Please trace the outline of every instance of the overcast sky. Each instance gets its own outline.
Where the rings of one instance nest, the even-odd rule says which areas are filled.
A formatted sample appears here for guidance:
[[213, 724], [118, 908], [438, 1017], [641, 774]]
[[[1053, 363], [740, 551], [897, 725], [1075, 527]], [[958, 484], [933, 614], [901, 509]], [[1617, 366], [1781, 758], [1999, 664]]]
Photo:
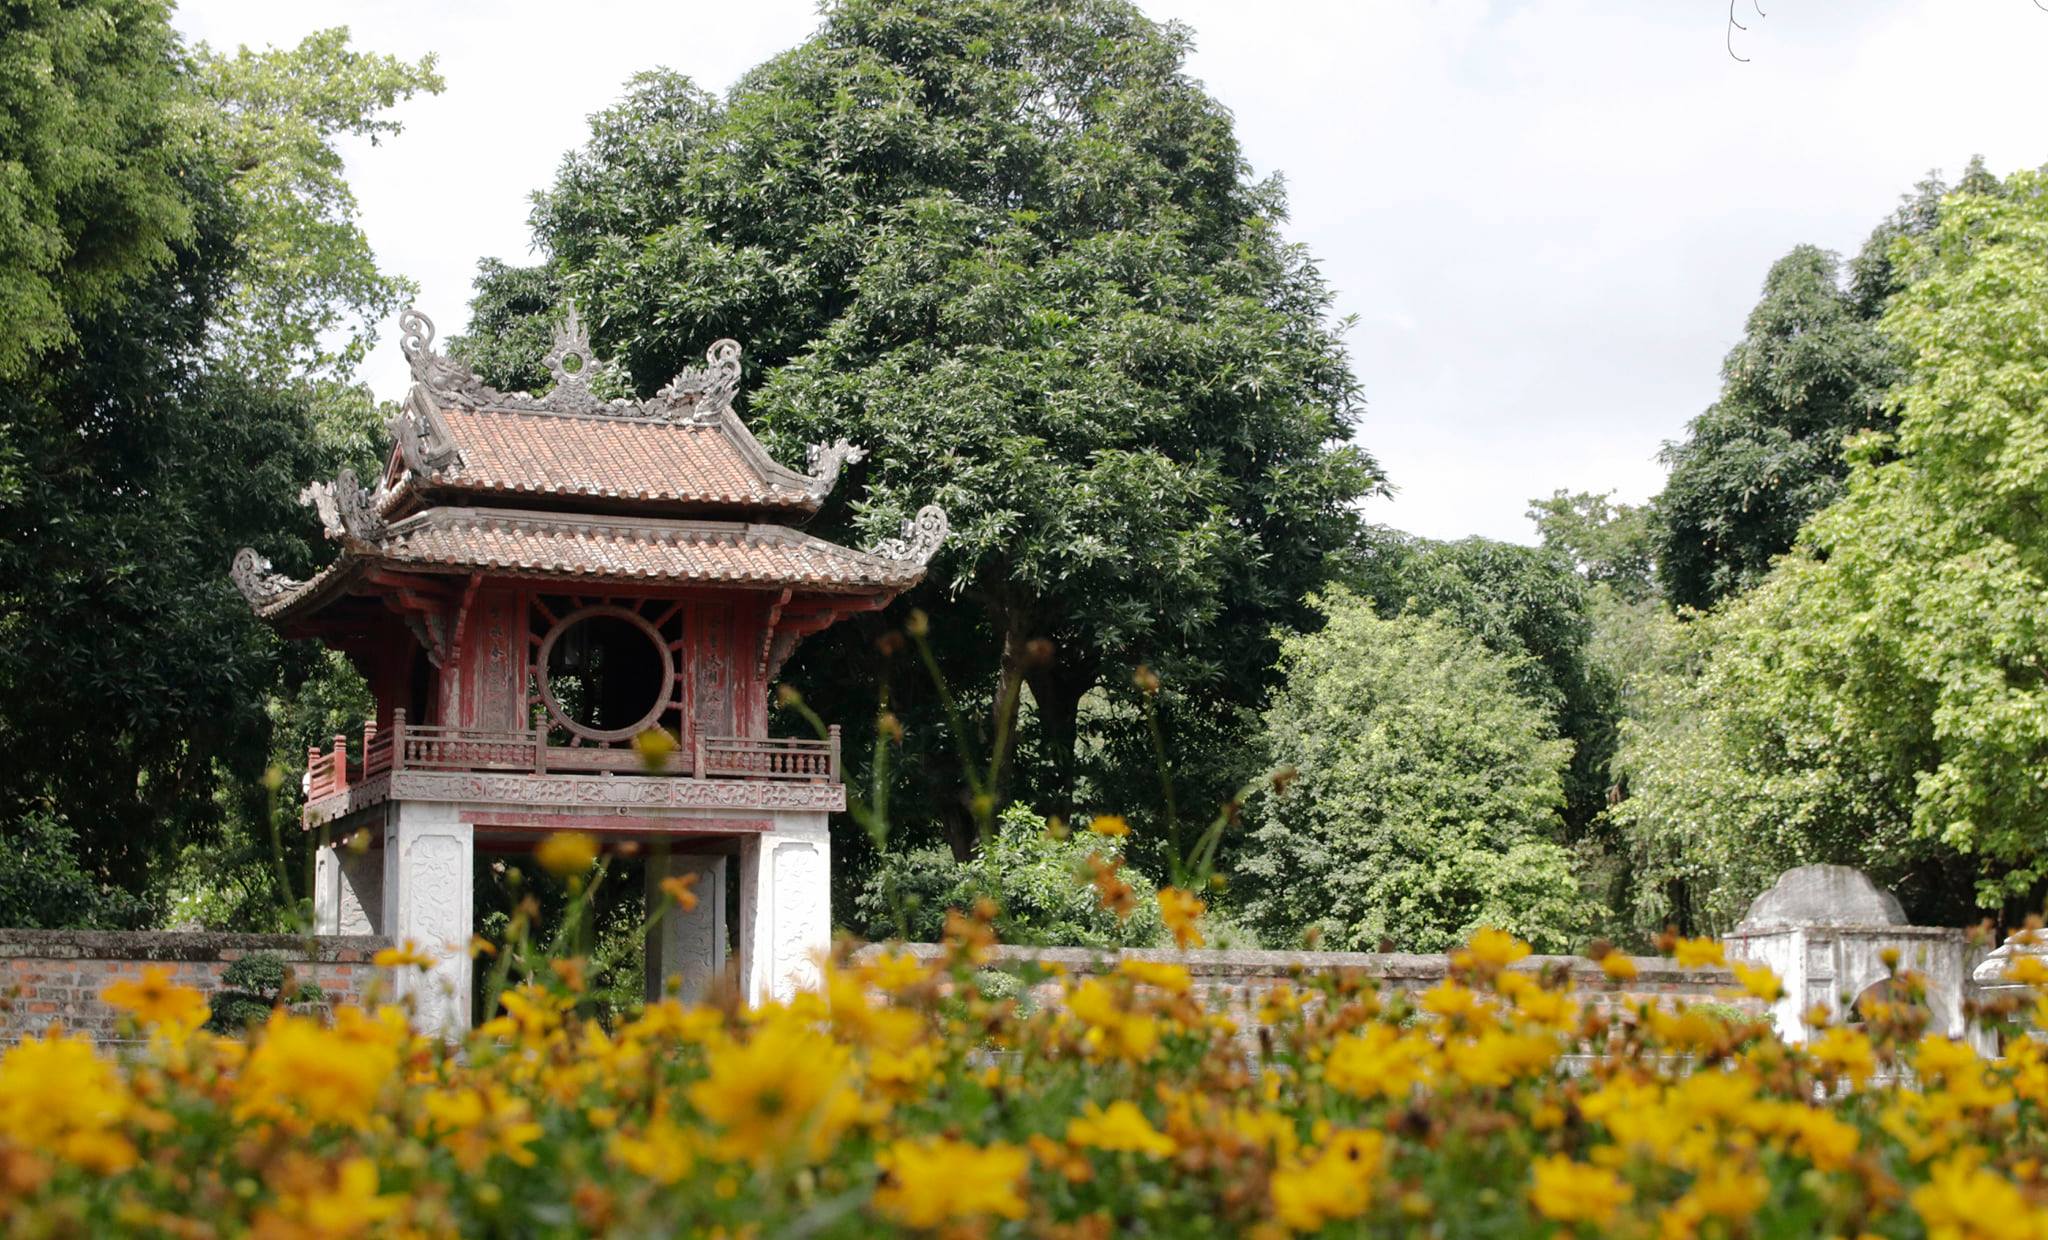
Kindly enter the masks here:
[[[1337, 290], [1367, 401], [1358, 439], [1380, 459], [1398, 495], [1371, 505], [1373, 519], [1433, 537], [1531, 538], [1525, 501], [1561, 487], [1644, 499], [1662, 486], [1656, 451], [1714, 396], [1720, 365], [1771, 261], [1801, 241], [1850, 251], [1922, 174], [1983, 154], [1996, 172], [2048, 162], [2048, 12], [2026, 0], [1770, 0], [1727, 54], [1723, 0], [1531, 0], [1527, 3], [1397, 0], [1143, 0], [1148, 13], [1187, 22], [1198, 38], [1190, 69], [1236, 115], [1239, 137], [1258, 174], [1283, 173], [1291, 189], [1291, 236], [1310, 247]], [[802, 39], [818, 22], [812, 0], [436, 3], [187, 0], [177, 24], [214, 45], [293, 43], [317, 27], [351, 24], [359, 46], [411, 56], [437, 51], [449, 90], [402, 107], [406, 133], [384, 146], [347, 148], [365, 227], [384, 267], [412, 276], [444, 336], [464, 328], [478, 258], [529, 262], [528, 199], [635, 70], [665, 64], [721, 91], [745, 68]], [[403, 395], [405, 368], [389, 329], [362, 375], [382, 397]]]

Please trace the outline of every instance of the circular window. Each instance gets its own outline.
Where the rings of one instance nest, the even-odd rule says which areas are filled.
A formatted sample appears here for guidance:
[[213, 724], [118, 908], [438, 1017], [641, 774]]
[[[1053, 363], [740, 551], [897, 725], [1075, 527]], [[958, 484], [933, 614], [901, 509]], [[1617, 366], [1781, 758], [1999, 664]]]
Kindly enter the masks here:
[[674, 661], [656, 629], [639, 614], [620, 607], [594, 606], [575, 611], [556, 624], [544, 638], [539, 654], [541, 696], [549, 714], [558, 725], [585, 739], [605, 741], [627, 740], [652, 725], [669, 705], [674, 678]]

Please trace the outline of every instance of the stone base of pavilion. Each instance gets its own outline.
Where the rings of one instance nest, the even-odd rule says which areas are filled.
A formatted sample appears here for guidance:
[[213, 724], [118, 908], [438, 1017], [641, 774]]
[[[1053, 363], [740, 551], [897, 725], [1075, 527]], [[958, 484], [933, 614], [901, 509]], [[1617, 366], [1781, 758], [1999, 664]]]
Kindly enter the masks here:
[[[431, 970], [398, 970], [399, 993], [411, 997], [418, 1027], [454, 1038], [471, 1022], [474, 872], [478, 852], [525, 853], [545, 835], [566, 830], [589, 832], [609, 847], [632, 842], [646, 855], [649, 908], [659, 907], [663, 879], [695, 873], [698, 905], [687, 913], [672, 908], [655, 926], [647, 946], [647, 990], [651, 999], [675, 989], [685, 999], [701, 999], [722, 976], [733, 974], [749, 1004], [787, 998], [819, 982], [818, 961], [830, 945], [828, 815], [844, 806], [843, 786], [600, 776], [465, 776], [350, 791], [361, 801], [309, 806], [309, 817], [327, 819], [327, 839], [340, 842], [367, 830], [370, 847], [322, 846], [316, 859], [315, 928], [320, 935], [381, 934], [396, 943], [411, 942], [438, 958]], [[728, 871], [738, 866], [737, 941], [728, 940]]]

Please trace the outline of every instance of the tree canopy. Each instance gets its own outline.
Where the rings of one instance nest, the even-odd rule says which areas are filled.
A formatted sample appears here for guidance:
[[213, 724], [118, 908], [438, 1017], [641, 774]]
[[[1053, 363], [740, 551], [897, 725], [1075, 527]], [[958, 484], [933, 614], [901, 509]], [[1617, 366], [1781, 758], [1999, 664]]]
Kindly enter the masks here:
[[[380, 311], [400, 287], [376, 272], [329, 142], [338, 133], [390, 132], [379, 111], [411, 89], [435, 87], [429, 70], [347, 52], [345, 31], [315, 36], [299, 49], [224, 58], [180, 46], [161, 5], [13, 6], [0, 72], [23, 124], [0, 132], [0, 169], [29, 168], [29, 198], [54, 188], [55, 218], [86, 221], [56, 267], [0, 252], [0, 283], [50, 299], [63, 330], [8, 343], [35, 363], [0, 376], [0, 750], [18, 758], [0, 768], [0, 827], [10, 844], [4, 856], [64, 878], [48, 901], [58, 919], [97, 922], [162, 917], [180, 850], [205, 844], [209, 882], [230, 874], [263, 837], [265, 767], [281, 754], [300, 754], [329, 704], [350, 698], [351, 674], [307, 649], [287, 647], [254, 618], [225, 575], [236, 546], [261, 542], [288, 573], [316, 568], [313, 522], [295, 501], [299, 488], [368, 445], [368, 395], [341, 384], [317, 339]], [[235, 900], [243, 926], [274, 916], [284, 896], [266, 883], [261, 901]], [[77, 168], [41, 170], [47, 141]], [[134, 224], [130, 200], [177, 227]], [[87, 276], [73, 270], [98, 245], [107, 249]], [[22, 887], [0, 866], [0, 888]], [[123, 164], [134, 142], [148, 154]], [[61, 850], [76, 870], [47, 860]]]
[[1283, 792], [1261, 799], [1255, 811], [1254, 850], [1245, 862], [1247, 918], [1271, 944], [1296, 940], [1304, 927], [1315, 927], [1329, 948], [1372, 950], [1385, 938], [1405, 950], [1442, 951], [1484, 924], [1512, 931], [1545, 949], [1564, 950], [1591, 921], [1592, 908], [1580, 893], [1569, 852], [1562, 844], [1563, 772], [1572, 754], [1546, 711], [1528, 701], [1514, 681], [1525, 659], [1500, 655], [1441, 619], [1414, 613], [1382, 619], [1368, 603], [1339, 586], [1319, 602], [1324, 627], [1282, 643], [1283, 681], [1266, 716], [1270, 760], [1297, 773]]
[[[1099, 686], [1123, 688], [1134, 665], [1153, 666], [1173, 689], [1168, 713], [1260, 701], [1273, 659], [1272, 628], [1302, 618], [1300, 600], [1354, 530], [1353, 502], [1377, 484], [1372, 459], [1348, 443], [1359, 398], [1325, 284], [1308, 255], [1283, 240], [1280, 185], [1251, 177], [1227, 112], [1186, 74], [1187, 31], [1151, 21], [1121, 0], [1043, 6], [1016, 0], [847, 0], [830, 6], [815, 37], [749, 72], [723, 100], [668, 72], [641, 74], [537, 202], [534, 230], [597, 339], [645, 390], [661, 384], [721, 335], [743, 340], [752, 377], [744, 412], [784, 459], [844, 436], [870, 450], [821, 524], [855, 541], [889, 534], [923, 502], [944, 504], [954, 531], [915, 603], [929, 611], [954, 685], [983, 719], [1023, 701], [1031, 800], [1062, 813], [1073, 795], [1082, 699]], [[871, 711], [875, 661], [858, 632], [817, 642], [789, 676], [849, 719]], [[512, 331], [501, 306], [534, 290], [530, 278], [495, 268], [480, 291], [479, 331]], [[939, 717], [912, 668], [892, 680], [892, 705], [915, 732]], [[503, 367], [486, 377], [517, 383], [522, 362], [475, 338], [468, 355]], [[930, 800], [960, 803], [945, 746], [930, 746], [941, 786]]]
[[1807, 525], [1794, 552], [1706, 630], [1702, 677], [1672, 728], [1648, 729], [1623, 752], [1635, 795], [1619, 811], [1638, 833], [1677, 842], [1681, 879], [1732, 890], [1754, 883], [1694, 844], [1719, 839], [1754, 856], [1768, 840], [1783, 859], [1859, 861], [1897, 879], [1924, 911], [1954, 916], [1959, 903], [2035, 902], [2048, 868], [2039, 828], [2048, 804], [2048, 522], [2048, 330], [2048, 183], [2040, 172], [2020, 172], [1993, 191], [1948, 196], [1929, 234], [1895, 241], [1892, 262], [1912, 280], [1888, 301], [1881, 327], [1900, 355], [1906, 376], [1893, 395], [1897, 431], [1852, 441], [1844, 495]]

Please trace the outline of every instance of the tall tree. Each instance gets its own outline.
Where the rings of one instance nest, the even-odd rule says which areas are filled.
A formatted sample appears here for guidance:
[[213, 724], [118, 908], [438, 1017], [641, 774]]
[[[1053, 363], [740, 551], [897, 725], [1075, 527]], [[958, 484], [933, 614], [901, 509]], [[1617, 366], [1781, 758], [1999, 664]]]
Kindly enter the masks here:
[[[1625, 749], [1635, 795], [1621, 807], [1633, 830], [1674, 850], [1677, 879], [1725, 891], [1730, 905], [1756, 880], [1728, 861], [1760, 856], [1863, 862], [1907, 884], [1902, 895], [1921, 916], [1957, 917], [1970, 900], [2010, 912], [2038, 908], [2048, 871], [2039, 825], [2048, 807], [2048, 525], [2048, 205], [2048, 174], [2019, 172], [1992, 193], [1960, 193], [1943, 200], [1932, 232], [1896, 242], [1890, 259], [1911, 281], [1889, 300], [1882, 325], [1907, 367], [1896, 393], [1897, 432], [1853, 443], [1844, 496], [1812, 521], [1763, 585], [1713, 621], [1697, 687], [1681, 687], [1671, 727], [1648, 729]], [[1717, 853], [1695, 849], [1691, 841], [1720, 841]]]
[[1315, 926], [1329, 947], [1373, 950], [1384, 937], [1407, 951], [1445, 950], [1484, 924], [1511, 931], [1547, 950], [1567, 949], [1592, 918], [1561, 842], [1562, 772], [1571, 755], [1545, 711], [1528, 702], [1512, 683], [1521, 657], [1503, 657], [1438, 618], [1412, 614], [1384, 620], [1364, 601], [1339, 587], [1323, 603], [1324, 627], [1282, 642], [1283, 684], [1266, 716], [1271, 759], [1296, 770], [1295, 781], [1257, 804], [1256, 852], [1244, 863], [1248, 918], [1273, 943]]
[[79, 321], [120, 303], [138, 281], [174, 262], [178, 246], [194, 239], [193, 207], [181, 177], [189, 159], [191, 111], [169, 104], [179, 93], [182, 58], [162, 0], [28, 0], [0, 10], [0, 380], [16, 379], [45, 351], [79, 340]]
[[1613, 500], [1613, 493], [1571, 493], [1559, 489], [1546, 499], [1532, 499], [1527, 512], [1545, 548], [1566, 556], [1589, 585], [1609, 587], [1622, 601], [1635, 602], [1656, 595], [1656, 554], [1659, 530], [1653, 505], [1633, 505]]
[[[915, 603], [931, 613], [958, 687], [1006, 728], [1023, 698], [1042, 766], [1028, 791], [1043, 810], [1068, 808], [1084, 696], [1151, 664], [1192, 712], [1260, 698], [1273, 660], [1272, 629], [1301, 618], [1299, 601], [1354, 530], [1353, 502], [1376, 485], [1372, 460], [1347, 443], [1359, 399], [1325, 283], [1305, 252], [1283, 241], [1280, 185], [1251, 178], [1226, 111], [1184, 72], [1189, 33], [1150, 21], [1125, 1], [842, 0], [809, 42], [749, 72], [723, 101], [668, 73], [641, 74], [537, 202], [534, 226], [599, 339], [644, 389], [659, 385], [721, 335], [743, 339], [758, 384], [746, 412], [787, 460], [809, 443], [850, 437], [872, 453], [823, 522], [875, 539], [931, 499], [948, 507], [954, 532]], [[824, 641], [791, 676], [856, 714], [875, 673], [856, 645]], [[905, 673], [895, 697], [913, 728], [930, 723]], [[972, 839], [956, 814], [951, 841], [964, 852]]]
[[[45, 919], [96, 921], [162, 915], [168, 873], [183, 846], [205, 845], [208, 878], [254, 853], [265, 812], [263, 773], [280, 748], [280, 726], [310, 725], [350, 689], [329, 663], [279, 644], [227, 583], [224, 570], [237, 545], [262, 542], [290, 573], [316, 568], [312, 521], [295, 502], [299, 487], [366, 448], [372, 403], [333, 375], [345, 357], [312, 340], [376, 312], [395, 288], [375, 273], [328, 140], [341, 133], [389, 132], [377, 114], [418, 71], [347, 52], [331, 34], [294, 51], [192, 61], [157, 6], [17, 6], [4, 21], [80, 22], [119, 34], [148, 57], [110, 62], [128, 78], [118, 89], [101, 82], [97, 60], [44, 53], [26, 104], [62, 112], [73, 131], [106, 137], [127, 129], [158, 144], [138, 168], [102, 159], [108, 199], [147, 194], [161, 170], [178, 197], [162, 214], [184, 221], [161, 254], [100, 287], [52, 283], [68, 331], [38, 347], [35, 365], [0, 378], [0, 750], [21, 759], [0, 766], [0, 863], [67, 851], [101, 901], [87, 901], [63, 866], [56, 885], [26, 886], [0, 871], [0, 888], [51, 891]], [[77, 173], [31, 170], [28, 199], [51, 189], [67, 205]], [[0, 286], [25, 286], [34, 263], [0, 254]], [[118, 231], [125, 207], [89, 217]], [[42, 44], [9, 40], [0, 61]], [[266, 880], [262, 899], [274, 917], [279, 894]]]
[[1774, 558], [1789, 550], [1801, 524], [1838, 496], [1848, 467], [1841, 446], [1852, 435], [1890, 425], [1883, 397], [1898, 373], [1896, 362], [1868, 313], [1842, 282], [1840, 261], [1827, 251], [1801, 245], [1772, 266], [1741, 341], [1725, 359], [1721, 397], [1689, 425], [1687, 438], [1664, 449], [1671, 474], [1658, 503], [1663, 535], [1656, 562], [1665, 592], [1674, 604], [1703, 609], [1760, 581]]

